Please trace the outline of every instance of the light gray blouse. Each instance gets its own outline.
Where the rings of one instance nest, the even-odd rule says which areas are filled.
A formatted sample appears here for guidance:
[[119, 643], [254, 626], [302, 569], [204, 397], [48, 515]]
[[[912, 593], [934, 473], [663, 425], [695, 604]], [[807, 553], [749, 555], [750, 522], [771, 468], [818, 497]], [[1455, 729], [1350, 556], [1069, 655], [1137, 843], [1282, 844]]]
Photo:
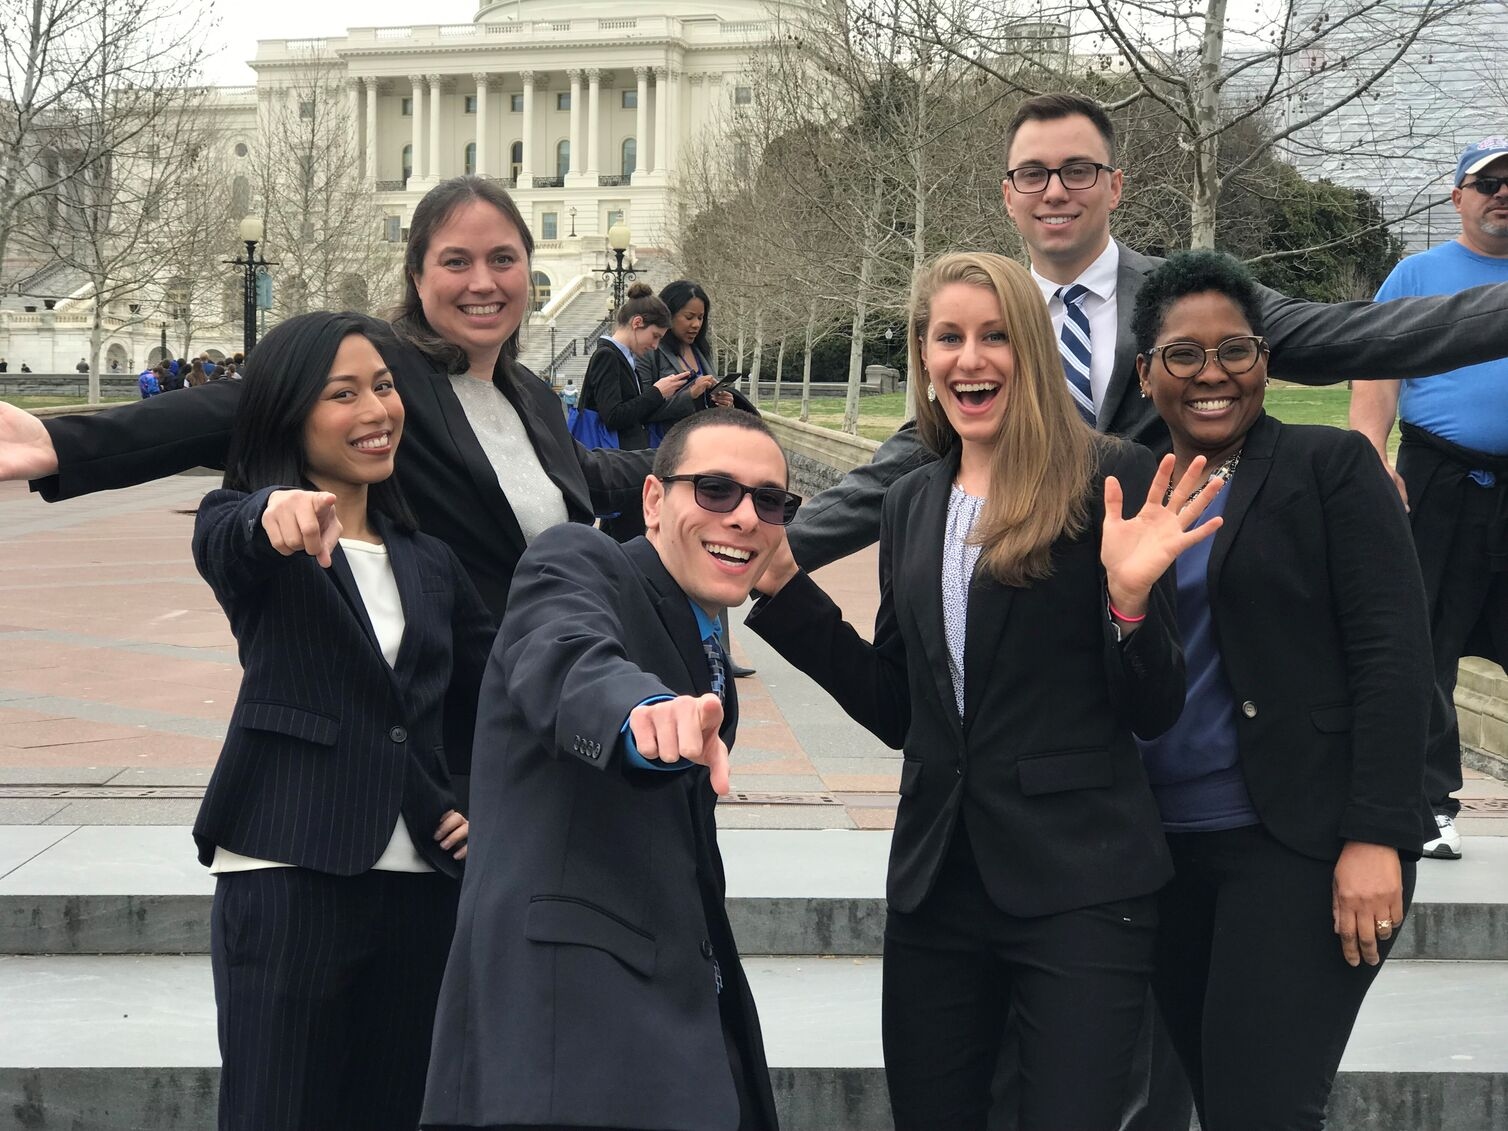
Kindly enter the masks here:
[[941, 585], [945, 633], [949, 658], [949, 665], [959, 717], [963, 718], [965, 706], [964, 661], [969, 589], [982, 549], [981, 545], [969, 544], [968, 540], [987, 500], [969, 495], [955, 484], [950, 493], [942, 556]]
[[452, 374], [450, 380], [468, 421], [482, 448], [528, 544], [544, 530], [567, 521], [566, 505], [560, 490], [545, 472], [514, 406], [492, 383], [461, 374]]

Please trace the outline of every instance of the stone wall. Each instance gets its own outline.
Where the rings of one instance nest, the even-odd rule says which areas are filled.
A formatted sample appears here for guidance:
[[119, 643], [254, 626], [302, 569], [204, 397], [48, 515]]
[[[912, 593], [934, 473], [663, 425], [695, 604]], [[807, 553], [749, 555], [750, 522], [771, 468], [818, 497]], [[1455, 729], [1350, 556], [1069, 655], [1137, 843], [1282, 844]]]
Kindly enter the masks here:
[[875, 441], [767, 414], [764, 419], [776, 436], [789, 459], [793, 479], [792, 489], [807, 498], [836, 483], [852, 468], [869, 461], [879, 444]]

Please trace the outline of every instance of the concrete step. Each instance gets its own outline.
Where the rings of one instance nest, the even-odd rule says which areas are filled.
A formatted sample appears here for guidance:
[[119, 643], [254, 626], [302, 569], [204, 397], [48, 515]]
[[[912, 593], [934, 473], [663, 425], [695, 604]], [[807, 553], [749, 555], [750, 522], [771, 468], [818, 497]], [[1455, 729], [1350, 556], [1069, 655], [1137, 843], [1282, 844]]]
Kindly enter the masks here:
[[[157, 826], [0, 826], [0, 954], [206, 954], [213, 880], [197, 862], [188, 828]], [[884, 878], [891, 834], [880, 831], [723, 829], [720, 838], [728, 876], [730, 913], [740, 945], [747, 953], [867, 955], [880, 953], [884, 920]], [[1394, 952], [1395, 957], [1508, 962], [1508, 837], [1468, 837], [1462, 861], [1421, 861], [1418, 897]]]
[[[0, 957], [0, 999], [6, 1003], [6, 1022], [0, 1029], [0, 1111], [16, 1112], [15, 1126], [83, 1131], [198, 1131], [212, 1127], [218, 1071], [213, 998], [208, 960], [200, 956]], [[1341, 1069], [1332, 1108], [1331, 1131], [1508, 1131], [1508, 963], [1394, 962], [1384, 969], [1366, 1004]], [[786, 1131], [876, 1131], [889, 1126], [880, 1041], [881, 962], [872, 958], [754, 957], [745, 960], [759, 1007]]]

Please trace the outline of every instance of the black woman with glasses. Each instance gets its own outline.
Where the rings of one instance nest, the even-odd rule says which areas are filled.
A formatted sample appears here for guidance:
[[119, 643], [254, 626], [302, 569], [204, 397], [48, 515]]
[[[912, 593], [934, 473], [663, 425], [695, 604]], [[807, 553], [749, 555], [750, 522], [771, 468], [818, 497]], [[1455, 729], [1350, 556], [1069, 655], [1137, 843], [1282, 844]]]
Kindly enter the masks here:
[[1409, 908], [1426, 806], [1421, 783], [1431, 692], [1429, 633], [1422, 582], [1401, 500], [1365, 438], [1357, 432], [1282, 424], [1263, 413], [1267, 354], [1259, 289], [1242, 266], [1215, 252], [1185, 252], [1147, 276], [1133, 313], [1140, 387], [1169, 427], [1177, 472], [1201, 459], [1225, 488], [1205, 511], [1205, 524], [1224, 518], [1214, 538], [1191, 547], [1176, 563], [1178, 617], [1187, 669], [1187, 703], [1172, 729], [1140, 745], [1175, 865], [1175, 878], [1161, 893], [1154, 992], [1191, 1082], [1204, 1131], [1320, 1131], [1333, 1079], [1360, 1007]]
[[446, 1129], [667, 1128], [775, 1131], [776, 1116], [755, 1007], [727, 917], [714, 811], [717, 794], [726, 792], [739, 703], [716, 626], [719, 609], [742, 603], [772, 561], [800, 501], [787, 490], [786, 460], [765, 423], [749, 413], [716, 407], [681, 419], [667, 434], [642, 492], [647, 535], [620, 545], [602, 532], [566, 524], [545, 532], [523, 555], [483, 685], [477, 735], [480, 758], [473, 781], [474, 821], [456, 936], [443, 987], [423, 1123], [433, 1131]]
[[1020, 1059], [1020, 1101], [1001, 1121], [1016, 1131], [1117, 1131], [1147, 994], [1156, 929], [1156, 893], [1172, 875], [1167, 849], [1133, 734], [1152, 738], [1172, 725], [1184, 701], [1184, 682], [1169, 567], [1178, 553], [1219, 529], [1218, 519], [1189, 529], [1217, 492], [1187, 498], [1204, 479], [1204, 460], [1191, 461], [1166, 506], [1174, 460], [1093, 432], [1073, 406], [1046, 306], [1026, 269], [996, 254], [954, 254], [923, 267], [914, 285], [909, 336], [912, 372], [923, 376], [917, 428], [939, 459], [895, 484], [884, 501], [879, 558], [881, 600], [872, 645], [855, 634], [832, 601], [787, 558], [770, 567], [748, 625], [827, 690], [853, 718], [903, 754], [887, 889], [882, 1022], [886, 1073], [895, 1125], [901, 1131], [984, 1131], [991, 1102], [991, 1080], [1011, 1029]]

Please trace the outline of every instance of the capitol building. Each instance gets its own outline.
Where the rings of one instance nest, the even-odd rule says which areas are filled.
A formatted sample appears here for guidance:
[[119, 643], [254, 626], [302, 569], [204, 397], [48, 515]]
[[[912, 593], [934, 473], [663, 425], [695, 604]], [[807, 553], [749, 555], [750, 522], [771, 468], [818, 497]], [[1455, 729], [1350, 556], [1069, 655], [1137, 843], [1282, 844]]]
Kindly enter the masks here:
[[[276, 143], [274, 123], [315, 116], [314, 98], [339, 100], [338, 127], [349, 134], [330, 148], [376, 204], [372, 240], [392, 245], [391, 268], [394, 281], [412, 210], [424, 193], [445, 178], [468, 173], [496, 178], [511, 190], [535, 237], [533, 344], [547, 336], [539, 331], [584, 293], [601, 290], [610, 227], [626, 224], [640, 261], [664, 263], [655, 250], [671, 246], [680, 211], [674, 198], [682, 158], [725, 117], [753, 103], [750, 60], [774, 30], [770, 8], [761, 0], [658, 0], [654, 5], [590, 0], [481, 0], [471, 22], [350, 29], [340, 38], [259, 41], [252, 61], [256, 86], [215, 89], [209, 101], [220, 160], [244, 214], [270, 207], [255, 196], [256, 162], [263, 147]], [[0, 354], [39, 373], [69, 372], [88, 351], [87, 288], [69, 288], [80, 281], [41, 269], [0, 307]], [[123, 302], [111, 315], [105, 367], [136, 368], [157, 360], [162, 319], [133, 318]], [[240, 347], [239, 288], [227, 267], [225, 287], [210, 316], [196, 317], [191, 350], [229, 353]], [[171, 298], [145, 296], [135, 309], [171, 306]], [[268, 258], [290, 253], [272, 240], [269, 226]], [[182, 328], [174, 329], [169, 353], [181, 352]], [[594, 325], [606, 303], [590, 304]]]

